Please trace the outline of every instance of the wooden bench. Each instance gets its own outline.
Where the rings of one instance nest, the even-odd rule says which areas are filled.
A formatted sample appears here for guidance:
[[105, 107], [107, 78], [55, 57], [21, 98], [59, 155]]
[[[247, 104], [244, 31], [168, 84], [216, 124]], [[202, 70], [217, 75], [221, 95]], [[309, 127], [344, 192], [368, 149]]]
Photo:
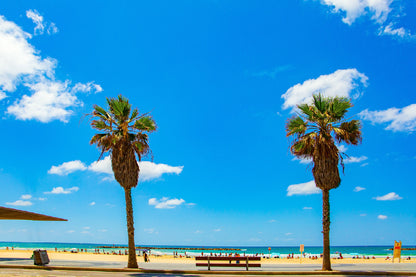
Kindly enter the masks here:
[[[247, 271], [250, 267], [261, 267], [261, 263], [250, 263], [250, 261], [259, 261], [262, 259], [259, 257], [251, 257], [247, 256], [241, 257], [224, 257], [202, 256], [198, 256], [194, 258], [197, 260], [195, 261], [208, 261], [205, 263], [196, 263], [197, 268], [198, 267], [208, 267], [208, 271], [209, 270], [213, 267], [245, 267]], [[228, 261], [228, 263], [222, 263], [217, 261]]]

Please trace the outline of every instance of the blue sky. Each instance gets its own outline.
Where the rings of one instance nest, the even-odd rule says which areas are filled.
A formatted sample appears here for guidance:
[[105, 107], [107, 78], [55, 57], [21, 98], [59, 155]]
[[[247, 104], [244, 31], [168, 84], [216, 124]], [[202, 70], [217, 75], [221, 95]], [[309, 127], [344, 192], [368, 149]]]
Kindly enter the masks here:
[[202, 1], [132, 1], [120, 3], [107, 1], [5, 1], [0, 8], [0, 101], [2, 154], [0, 158], [0, 205], [67, 218], [69, 222], [0, 221], [0, 235], [3, 241], [34, 241], [127, 243], [123, 189], [112, 178], [109, 158], [97, 163], [100, 151], [88, 143], [94, 133], [84, 115], [91, 112], [93, 104], [105, 105], [105, 98], [123, 94], [142, 112], [151, 112], [158, 125], [158, 131], [149, 137], [155, 160], [141, 163], [141, 182], [133, 191], [136, 244], [259, 246], [321, 245], [321, 194], [314, 187], [310, 164], [291, 157], [284, 127], [286, 120], [293, 115], [295, 105], [309, 100], [313, 92], [350, 97], [354, 105], [348, 115], [363, 121], [363, 143], [357, 147], [341, 146], [349, 156], [340, 187], [331, 191], [331, 244], [336, 245], [391, 245], [394, 240], [402, 240], [403, 244], [414, 245], [416, 236], [414, 169], [416, 165], [415, 135], [416, 125], [416, 97], [414, 91], [416, 51], [416, 5], [414, 1], [388, 0]]

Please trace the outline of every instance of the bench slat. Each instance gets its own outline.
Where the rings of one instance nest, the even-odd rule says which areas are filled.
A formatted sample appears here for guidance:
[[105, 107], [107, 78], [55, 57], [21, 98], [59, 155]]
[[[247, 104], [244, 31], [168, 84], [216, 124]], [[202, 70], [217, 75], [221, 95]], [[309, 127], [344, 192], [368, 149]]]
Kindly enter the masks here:
[[221, 257], [203, 256], [196, 256], [195, 259], [198, 260], [208, 260], [208, 257], [210, 261], [238, 261], [236, 260], [242, 261], [246, 261], [247, 259], [250, 261], [260, 261], [261, 259], [261, 257]]
[[[248, 266], [244, 263], [237, 264], [233, 263], [229, 264], [230, 263], [210, 263], [210, 267], [246, 267]], [[196, 263], [197, 268], [199, 266], [208, 267], [208, 263]], [[261, 267], [261, 264], [250, 264], [249, 262], [248, 267]]]

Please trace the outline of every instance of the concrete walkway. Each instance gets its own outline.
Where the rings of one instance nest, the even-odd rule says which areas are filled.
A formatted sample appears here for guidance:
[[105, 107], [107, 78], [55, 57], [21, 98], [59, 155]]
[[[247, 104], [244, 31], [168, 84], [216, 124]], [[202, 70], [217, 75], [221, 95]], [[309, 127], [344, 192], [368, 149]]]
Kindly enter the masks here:
[[391, 275], [400, 276], [416, 276], [416, 264], [403, 263], [379, 264], [338, 264], [332, 265], [333, 272], [320, 272], [321, 265], [303, 264], [263, 264], [260, 269], [251, 269], [248, 271], [241, 269], [224, 270], [224, 268], [212, 268], [213, 270], [207, 272], [206, 268], [198, 268], [193, 264], [151, 263], [139, 263], [140, 270], [133, 270], [125, 269], [126, 262], [104, 262], [74, 261], [52, 261], [47, 267], [38, 267], [33, 265], [33, 260], [29, 259], [12, 259], [0, 258], [0, 276], [58, 276], [62, 275], [69, 276], [173, 276], [204, 276], [223, 275], [234, 276], [283, 275], [299, 276], [306, 275], [325, 276], [329, 275], [336, 276], [360, 276], [364, 275], [381, 276]]

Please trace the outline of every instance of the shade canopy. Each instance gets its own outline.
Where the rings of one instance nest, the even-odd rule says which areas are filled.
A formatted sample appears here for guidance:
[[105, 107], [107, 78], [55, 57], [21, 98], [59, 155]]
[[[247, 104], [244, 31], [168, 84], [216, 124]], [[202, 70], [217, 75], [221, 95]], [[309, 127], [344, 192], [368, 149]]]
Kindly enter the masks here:
[[64, 219], [45, 215], [26, 211], [9, 208], [3, 207], [0, 206], [0, 220], [27, 220], [48, 221], [67, 221], [67, 219]]

